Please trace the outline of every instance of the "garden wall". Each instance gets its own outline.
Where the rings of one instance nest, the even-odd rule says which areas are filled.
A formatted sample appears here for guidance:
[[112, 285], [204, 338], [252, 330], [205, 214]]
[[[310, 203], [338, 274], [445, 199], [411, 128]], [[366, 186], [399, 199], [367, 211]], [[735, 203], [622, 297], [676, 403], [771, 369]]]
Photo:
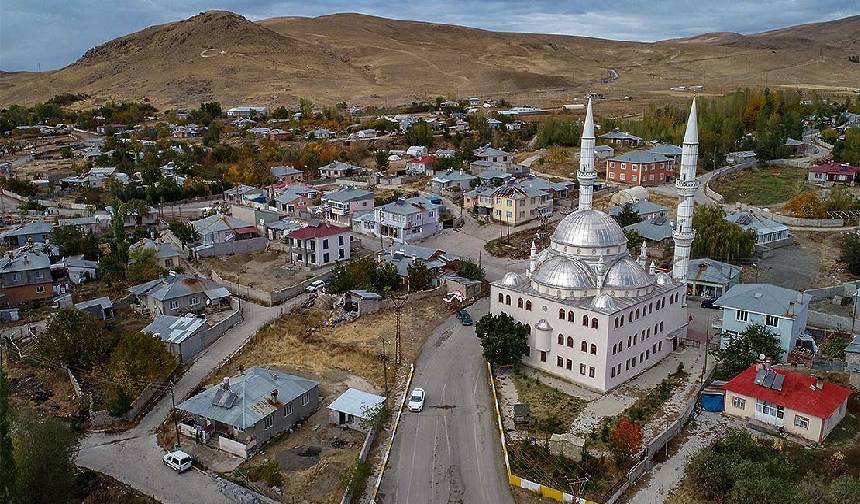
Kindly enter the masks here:
[[198, 247], [194, 249], [194, 254], [199, 258], [223, 256], [223, 255], [244, 254], [261, 251], [266, 248], [269, 240], [265, 237], [258, 237], [249, 239], [221, 243], [217, 243], [203, 247]]
[[214, 281], [223, 285], [235, 296], [257, 302], [267, 306], [271, 306], [282, 303], [303, 293], [305, 288], [313, 282], [317, 280], [326, 280], [330, 277], [332, 270], [328, 269], [313, 277], [296, 284], [274, 291], [266, 291], [226, 280], [221, 277], [213, 270], [210, 275]]

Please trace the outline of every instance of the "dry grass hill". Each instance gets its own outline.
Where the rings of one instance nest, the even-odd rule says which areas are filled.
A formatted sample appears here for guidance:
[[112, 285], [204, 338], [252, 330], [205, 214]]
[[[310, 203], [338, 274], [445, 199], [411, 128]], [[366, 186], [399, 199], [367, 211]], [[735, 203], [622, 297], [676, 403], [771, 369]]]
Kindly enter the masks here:
[[633, 106], [644, 100], [683, 96], [668, 90], [672, 86], [705, 83], [707, 93], [718, 93], [744, 86], [785, 86], [847, 93], [860, 79], [860, 64], [848, 62], [848, 56], [860, 53], [860, 17], [782, 29], [754, 35], [720, 33], [654, 43], [639, 43], [556, 35], [501, 33], [449, 25], [393, 20], [357, 14], [338, 14], [314, 18], [282, 17], [253, 22], [231, 12], [211, 11], [178, 22], [150, 27], [91, 49], [72, 65], [46, 73], [0, 73], [0, 105], [37, 102], [63, 92], [85, 92], [93, 97], [92, 101], [148, 98], [161, 107], [194, 105], [207, 100], [218, 100], [227, 106], [242, 103], [291, 105], [303, 96], [322, 103], [394, 104], [438, 96], [502, 96], [523, 103], [556, 106], [588, 91], [602, 92], [611, 98], [634, 96]]

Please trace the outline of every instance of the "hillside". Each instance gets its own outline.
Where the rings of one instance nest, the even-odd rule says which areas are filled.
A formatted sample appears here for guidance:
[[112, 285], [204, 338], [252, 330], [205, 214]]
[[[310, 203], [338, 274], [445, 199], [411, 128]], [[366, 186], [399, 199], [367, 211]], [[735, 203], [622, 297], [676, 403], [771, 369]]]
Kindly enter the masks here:
[[273, 18], [254, 23], [229, 12], [206, 12], [183, 21], [153, 27], [113, 40], [89, 51], [73, 64], [53, 72], [0, 74], [0, 105], [40, 101], [62, 92], [85, 92], [98, 99], [149, 99], [160, 107], [195, 105], [204, 100], [218, 100], [227, 105], [246, 103], [293, 105], [302, 96], [325, 104], [343, 100], [353, 103], [389, 105], [438, 96], [494, 96], [537, 105], [559, 105], [590, 91], [600, 91], [616, 101], [629, 94], [634, 100], [624, 107], [641, 110], [639, 103], [656, 98], [684, 97], [668, 89], [673, 86], [704, 83], [706, 93], [718, 93], [744, 86], [782, 86], [842, 91], [860, 80], [860, 64], [849, 63], [846, 55], [854, 53], [860, 19], [856, 17], [750, 35], [720, 33], [655, 43], [639, 43], [557, 35], [501, 33], [450, 25], [394, 20], [356, 14], [339, 14], [312, 18], [290, 17]]

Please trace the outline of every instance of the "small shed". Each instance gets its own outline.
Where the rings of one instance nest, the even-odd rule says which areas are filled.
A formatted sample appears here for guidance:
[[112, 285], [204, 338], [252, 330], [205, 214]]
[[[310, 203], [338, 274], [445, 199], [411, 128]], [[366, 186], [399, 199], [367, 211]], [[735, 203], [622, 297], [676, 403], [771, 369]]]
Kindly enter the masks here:
[[75, 309], [82, 311], [102, 320], [106, 320], [113, 317], [114, 314], [112, 301], [107, 297], [100, 297], [90, 300], [81, 302], [74, 305]]
[[373, 313], [379, 310], [380, 304], [382, 298], [379, 294], [365, 290], [360, 289], [356, 289], [347, 292], [345, 295], [344, 304], [345, 310], [349, 312], [356, 312], [359, 316]]
[[330, 422], [336, 425], [343, 426], [360, 431], [367, 430], [361, 426], [361, 419], [368, 419], [368, 416], [377, 406], [385, 401], [384, 397], [352, 388], [349, 388], [329, 405], [330, 415]]
[[457, 275], [453, 275], [445, 277], [448, 292], [452, 292], [457, 291], [461, 292], [466, 299], [475, 298], [479, 297], [481, 293], [481, 281], [468, 279]]
[[205, 327], [205, 319], [192, 316], [160, 315], [142, 330], [159, 337], [173, 355], [179, 357], [182, 362], [186, 362], [193, 357], [207, 346], [204, 340]]

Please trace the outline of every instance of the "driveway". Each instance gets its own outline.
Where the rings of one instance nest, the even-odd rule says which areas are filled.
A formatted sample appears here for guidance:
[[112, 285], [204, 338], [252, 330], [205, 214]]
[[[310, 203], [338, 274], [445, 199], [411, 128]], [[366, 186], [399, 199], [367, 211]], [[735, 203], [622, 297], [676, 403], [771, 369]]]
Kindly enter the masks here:
[[[425, 344], [416, 364], [412, 387], [423, 387], [427, 394], [425, 409], [420, 413], [404, 412], [394, 442], [388, 468], [384, 474], [377, 503], [447, 503], [451, 502], [474, 503], [514, 504], [505, 473], [485, 363], [481, 355], [481, 348], [473, 327], [464, 327], [452, 316], [437, 329]], [[489, 302], [484, 298], [470, 310], [475, 320], [487, 313]]]
[[[196, 503], [217, 504], [230, 502], [220, 491], [218, 485], [202, 472], [192, 471], [179, 475], [163, 466], [161, 459], [164, 452], [157, 444], [155, 431], [171, 411], [171, 397], [168, 392], [134, 428], [120, 433], [91, 433], [82, 439], [77, 459], [78, 465], [105, 473], [167, 504], [180, 503]], [[221, 362], [252, 336], [264, 325], [277, 317], [290, 306], [304, 301], [306, 295], [302, 294], [282, 306], [266, 307], [242, 301], [244, 320], [240, 324], [229, 330], [200, 355], [191, 367], [184, 373], [173, 390], [177, 404], [188, 396], [210, 372], [218, 368]]]

